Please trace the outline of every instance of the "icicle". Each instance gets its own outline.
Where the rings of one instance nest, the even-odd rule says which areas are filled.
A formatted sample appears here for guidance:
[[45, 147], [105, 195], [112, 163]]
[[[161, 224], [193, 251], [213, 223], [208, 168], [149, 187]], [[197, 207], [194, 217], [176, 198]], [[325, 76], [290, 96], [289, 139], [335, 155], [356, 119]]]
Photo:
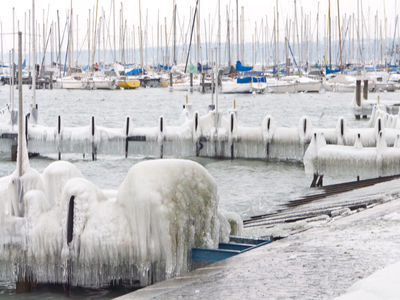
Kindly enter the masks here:
[[357, 149], [362, 149], [363, 147], [361, 139], [361, 135], [359, 132], [356, 137], [355, 143], [354, 144], [354, 148]]
[[266, 142], [270, 142], [272, 139], [273, 138], [276, 127], [275, 121], [274, 120], [270, 115], [266, 115], [262, 122], [262, 130], [265, 143]]
[[304, 144], [310, 141], [312, 132], [313, 132], [312, 127], [311, 121], [305, 116], [304, 116], [299, 120], [298, 131], [301, 145], [302, 144]]
[[395, 140], [393, 147], [396, 148], [400, 148], [400, 134], [397, 134]]
[[345, 121], [343, 117], [340, 117], [337, 123], [336, 130], [337, 140], [337, 144], [339, 145], [343, 145], [347, 142], [346, 141], [345, 137], [347, 132], [347, 127]]

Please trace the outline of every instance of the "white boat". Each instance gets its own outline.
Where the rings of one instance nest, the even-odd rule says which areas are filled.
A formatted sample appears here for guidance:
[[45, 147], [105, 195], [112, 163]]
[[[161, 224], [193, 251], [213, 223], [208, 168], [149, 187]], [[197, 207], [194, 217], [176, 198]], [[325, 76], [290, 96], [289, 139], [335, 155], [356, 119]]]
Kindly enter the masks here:
[[252, 93], [253, 90], [252, 83], [237, 83], [237, 81], [235, 80], [223, 80], [221, 83], [221, 93], [227, 94], [234, 93]]
[[306, 77], [299, 77], [295, 80], [296, 84], [296, 92], [319, 92], [322, 87], [322, 84], [320, 80], [318, 80]]
[[56, 82], [56, 86], [63, 89], [85, 89], [87, 84], [87, 82], [86, 78], [83, 78], [79, 76], [67, 76], [69, 77], [58, 78]]
[[295, 93], [296, 91], [296, 84], [294, 80], [279, 80], [275, 78], [268, 78], [267, 81], [267, 91], [270, 93]]
[[88, 79], [89, 89], [115, 89], [116, 87], [116, 80], [108, 77], [102, 76], [95, 76], [93, 77]]
[[363, 80], [368, 79], [368, 90], [371, 92], [375, 91], [376, 87], [375, 82], [365, 77], [357, 77], [348, 75], [340, 74], [339, 74], [334, 77], [325, 81], [324, 80], [323, 86], [327, 91], [338, 92], [354, 92], [356, 87], [356, 80], [361, 80], [361, 84], [363, 85]]

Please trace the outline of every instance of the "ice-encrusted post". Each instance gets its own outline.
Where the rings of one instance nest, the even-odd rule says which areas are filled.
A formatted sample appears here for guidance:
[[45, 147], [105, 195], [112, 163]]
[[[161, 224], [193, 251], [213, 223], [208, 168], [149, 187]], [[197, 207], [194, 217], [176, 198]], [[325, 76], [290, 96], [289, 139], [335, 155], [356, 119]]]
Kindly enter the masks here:
[[125, 158], [129, 157], [128, 156], [129, 143], [128, 139], [129, 133], [129, 126], [130, 120], [129, 115], [126, 120], [126, 130], [125, 147]]
[[196, 156], [198, 157], [202, 148], [202, 143], [201, 145], [200, 138], [198, 132], [199, 120], [199, 116], [198, 112], [195, 112], [194, 117], [194, 132], [193, 134], [195, 145]]
[[73, 240], [74, 235], [73, 234], [74, 223], [75, 203], [75, 197], [73, 194], [70, 198], [68, 205], [68, 209], [67, 220], [66, 228], [67, 230], [66, 235], [68, 251], [68, 256], [66, 260], [65, 271], [64, 275], [66, 276], [64, 283], [64, 290], [67, 295], [69, 295], [70, 290], [72, 281], [72, 267], [71, 248], [71, 244]]
[[344, 120], [341, 116], [341, 118], [339, 118], [339, 130], [337, 140], [337, 144], [340, 145], [344, 145], [345, 143], [345, 127]]
[[[18, 106], [18, 136], [17, 169], [18, 178], [16, 178], [16, 183], [18, 198], [17, 217], [25, 217], [24, 196], [24, 188], [22, 178], [21, 178], [26, 170], [24, 164], [24, 160], [27, 159], [26, 152], [26, 144], [24, 140], [25, 137], [23, 133], [24, 129], [23, 107], [22, 82], [22, 32], [18, 31], [18, 36]], [[17, 263], [16, 278], [16, 292], [21, 293], [30, 292], [35, 284], [34, 277], [31, 268], [28, 266], [27, 261], [26, 247], [23, 247], [23, 255], [21, 260]]]
[[25, 115], [25, 136], [26, 144], [28, 147], [28, 125], [29, 115], [27, 115], [29, 114]]
[[308, 147], [304, 156], [303, 161], [305, 168], [305, 172], [308, 174], [313, 174], [313, 179], [310, 187], [322, 186], [323, 180], [323, 174], [321, 174], [320, 166], [318, 161], [319, 151], [322, 147], [326, 146], [326, 141], [322, 133], [314, 133], [312, 136], [311, 141]]
[[302, 151], [301, 156], [304, 157], [304, 154], [311, 138], [310, 137], [312, 129], [312, 125], [309, 119], [305, 116], [300, 119], [298, 130], [300, 145]]
[[230, 124], [229, 137], [230, 149], [231, 155], [231, 159], [234, 159], [234, 144], [236, 136], [236, 116], [234, 112], [231, 112], [230, 115]]
[[383, 159], [384, 159], [383, 154], [387, 148], [387, 145], [386, 140], [382, 131], [380, 131], [377, 140], [376, 149], [377, 159], [376, 157], [377, 163], [378, 175], [380, 178], [383, 174], [383, 164], [384, 166]]
[[160, 158], [163, 158], [164, 147], [163, 143], [164, 137], [164, 129], [163, 116], [161, 116], [159, 120], [159, 134], [158, 141], [160, 145]]
[[[356, 103], [357, 107], [361, 108], [361, 80], [356, 80]], [[358, 121], [360, 119], [360, 115], [358, 114], [356, 114], [355, 117]]]
[[61, 160], [61, 117], [62, 116], [58, 115], [57, 128], [57, 142], [58, 146], [57, 144], [58, 152], [58, 160]]
[[92, 143], [92, 160], [94, 161], [96, 160], [97, 148], [96, 150], [95, 139], [95, 120], [94, 116], [92, 116], [91, 121], [91, 127]]
[[262, 128], [263, 136], [266, 147], [266, 160], [268, 161], [270, 157], [271, 147], [271, 142], [273, 137], [274, 131], [273, 120], [271, 116], [267, 115], [264, 119], [262, 123]]

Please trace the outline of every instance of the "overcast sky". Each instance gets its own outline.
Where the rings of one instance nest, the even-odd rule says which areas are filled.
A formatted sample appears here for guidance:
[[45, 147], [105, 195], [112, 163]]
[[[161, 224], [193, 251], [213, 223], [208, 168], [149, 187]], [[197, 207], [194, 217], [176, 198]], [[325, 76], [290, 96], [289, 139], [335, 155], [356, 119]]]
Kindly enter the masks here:
[[[251, 35], [253, 34], [256, 22], [260, 25], [261, 19], [267, 16], [270, 32], [272, 29], [276, 0], [239, 0], [239, 7], [244, 6], [245, 22], [245, 35], [246, 41], [251, 41]], [[387, 27], [388, 36], [392, 36], [395, 22], [395, 15], [400, 9], [400, 4], [395, 0], [361, 0], [366, 24], [373, 35], [374, 16], [376, 12], [382, 20], [386, 12], [388, 20]], [[2, 23], [4, 36], [12, 32], [12, 11], [15, 6], [16, 20], [20, 21], [20, 29], [24, 32], [24, 16], [28, 21], [28, 10], [32, 8], [32, 0], [1, 0], [0, 19]], [[155, 35], [156, 30], [158, 11], [163, 25], [165, 16], [169, 25], [171, 23], [172, 17], [173, 0], [142, 0], [142, 23], [144, 26], [148, 14], [149, 32], [153, 29]], [[39, 23], [43, 23], [43, 11], [45, 15], [45, 22], [52, 20], [56, 22], [56, 11], [60, 10], [60, 21], [63, 28], [70, 5], [70, 0], [59, 0], [55, 1], [45, 0], [36, 0], [36, 18]], [[300, 26], [301, 9], [305, 13], [311, 13], [312, 29], [315, 35], [315, 22], [319, 5], [320, 21], [319, 25], [321, 40], [324, 28], [324, 16], [328, 10], [328, 0], [297, 0], [297, 13]], [[87, 31], [86, 23], [89, 9], [94, 9], [97, 0], [72, 0], [72, 5], [75, 18], [79, 14], [79, 35], [82, 42]], [[214, 37], [217, 33], [217, 0], [200, 0], [201, 33], [204, 34], [204, 21], [206, 21], [208, 30], [208, 20], [211, 20], [211, 30]], [[128, 26], [139, 25], [139, 0], [122, 1], [124, 16], [128, 21]], [[286, 18], [292, 18], [294, 10], [294, 0], [279, 0], [280, 39], [283, 40], [283, 31]], [[195, 4], [196, 0], [176, 0], [179, 21], [185, 25], [184, 33], [188, 27], [188, 20], [192, 18], [189, 11]], [[225, 40], [226, 24], [225, 19], [227, 6], [230, 12], [236, 14], [236, 0], [221, 0], [222, 30], [223, 41]], [[354, 13], [357, 17], [357, 0], [340, 0], [340, 12], [342, 16]], [[113, 0], [99, 0], [99, 17], [104, 7], [106, 18], [112, 17], [110, 7]], [[331, 9], [333, 17], [337, 15], [337, 0], [331, 0]], [[10, 45], [10, 39], [4, 38], [4, 52]], [[121, 1], [115, 0], [117, 19]], [[235, 22], [235, 14], [231, 19]]]

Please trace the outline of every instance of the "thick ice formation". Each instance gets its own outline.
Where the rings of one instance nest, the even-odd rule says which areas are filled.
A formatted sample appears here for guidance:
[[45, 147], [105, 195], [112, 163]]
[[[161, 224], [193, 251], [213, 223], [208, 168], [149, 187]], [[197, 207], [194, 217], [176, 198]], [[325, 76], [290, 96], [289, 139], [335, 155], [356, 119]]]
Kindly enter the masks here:
[[399, 287], [400, 283], [400, 262], [396, 263], [388, 266], [357, 282], [351, 287], [348, 290], [345, 294], [339, 297], [335, 298], [335, 300], [356, 300], [360, 299], [367, 300], [396, 299], [400, 299], [400, 291]]
[[21, 217], [14, 212], [20, 208], [12, 176], [0, 178], [0, 279], [9, 281], [30, 276], [37, 282], [48, 283], [67, 283], [79, 286], [95, 287], [106, 286], [110, 284], [145, 285], [186, 272], [191, 268], [191, 248], [196, 247], [217, 248], [219, 241], [226, 241], [231, 231], [230, 224], [234, 224], [233, 232], [238, 235], [241, 230], [241, 222], [236, 216], [226, 217], [217, 211], [218, 199], [216, 184], [208, 172], [200, 165], [192, 161], [176, 160], [153, 160], [139, 163], [133, 166], [117, 192], [103, 191], [87, 180], [83, 178], [79, 170], [68, 162], [55, 162], [48, 166], [41, 175], [30, 168], [22, 178], [24, 210], [20, 211]]

